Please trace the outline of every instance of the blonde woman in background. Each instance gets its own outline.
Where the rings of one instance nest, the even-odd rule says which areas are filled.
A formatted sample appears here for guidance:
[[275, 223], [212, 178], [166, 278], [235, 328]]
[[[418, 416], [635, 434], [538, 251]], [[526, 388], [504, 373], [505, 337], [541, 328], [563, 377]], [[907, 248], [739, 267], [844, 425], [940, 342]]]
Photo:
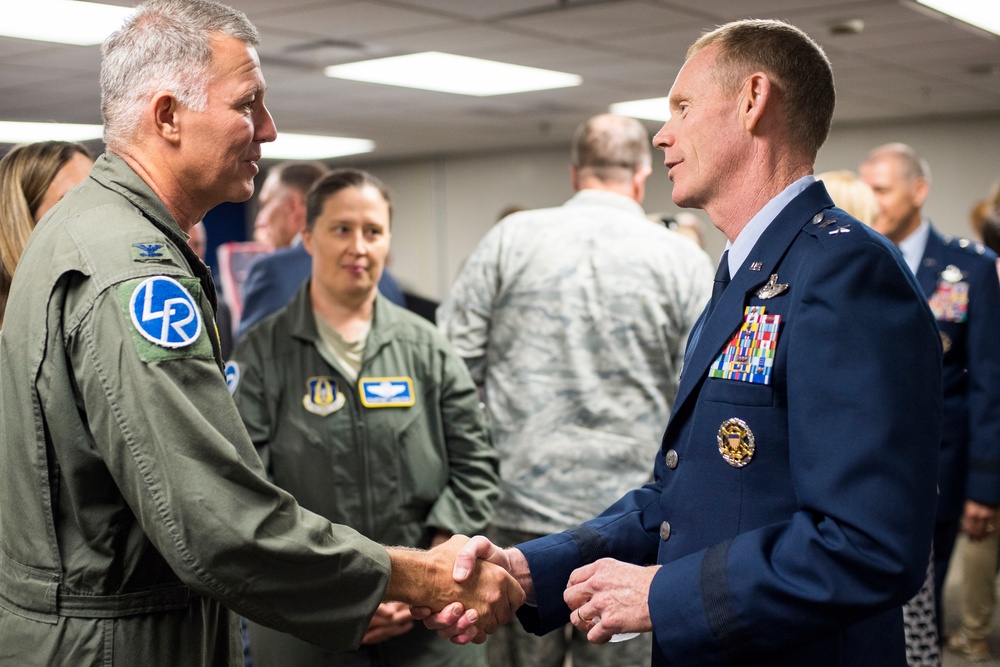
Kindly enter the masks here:
[[837, 206], [867, 225], [871, 225], [878, 212], [878, 204], [869, 186], [865, 183], [853, 172], [849, 170], [835, 170], [818, 174], [816, 178], [823, 181], [830, 196]]
[[30, 234], [43, 215], [63, 197], [67, 191], [85, 179], [93, 163], [90, 152], [80, 144], [58, 141], [46, 141], [15, 146], [0, 161], [0, 328], [3, 324], [3, 317], [14, 271]]

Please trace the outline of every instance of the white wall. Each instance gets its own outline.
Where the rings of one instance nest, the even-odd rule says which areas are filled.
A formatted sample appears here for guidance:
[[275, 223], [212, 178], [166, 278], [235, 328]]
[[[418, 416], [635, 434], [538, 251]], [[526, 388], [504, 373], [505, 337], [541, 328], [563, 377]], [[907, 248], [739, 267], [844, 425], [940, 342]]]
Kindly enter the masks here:
[[[408, 289], [438, 300], [445, 295], [459, 267], [505, 207], [515, 204], [529, 208], [559, 205], [571, 195], [567, 147], [550, 150], [442, 158], [402, 163], [372, 163], [363, 165], [385, 181], [394, 194], [392, 271]], [[1000, 116], [990, 118], [835, 127], [817, 160], [817, 172], [845, 168], [854, 170], [870, 148], [894, 140], [908, 143], [929, 160], [933, 174], [933, 183], [925, 211], [943, 232], [969, 236], [968, 212], [974, 202], [986, 196], [1000, 177]], [[662, 166], [657, 165], [648, 181], [646, 211], [677, 211], [670, 199], [671, 187]], [[708, 234], [707, 248], [714, 261], [721, 253], [726, 239], [712, 227]]]

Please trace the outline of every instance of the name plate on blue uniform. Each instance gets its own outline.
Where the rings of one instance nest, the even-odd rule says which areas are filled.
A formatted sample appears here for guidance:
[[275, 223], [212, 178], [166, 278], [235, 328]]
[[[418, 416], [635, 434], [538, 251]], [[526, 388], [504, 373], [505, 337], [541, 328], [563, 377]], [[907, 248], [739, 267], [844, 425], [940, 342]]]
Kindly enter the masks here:
[[414, 405], [415, 399], [412, 380], [407, 377], [385, 377], [383, 378], [360, 378], [359, 385], [361, 402], [364, 407], [373, 408], [406, 407]]

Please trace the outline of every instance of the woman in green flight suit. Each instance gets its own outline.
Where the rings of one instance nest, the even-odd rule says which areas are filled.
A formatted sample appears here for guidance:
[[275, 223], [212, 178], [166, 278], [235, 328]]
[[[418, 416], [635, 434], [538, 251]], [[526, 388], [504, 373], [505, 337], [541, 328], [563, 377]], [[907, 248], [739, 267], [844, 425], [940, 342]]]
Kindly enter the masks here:
[[[419, 547], [432, 547], [455, 533], [480, 533], [490, 520], [498, 493], [498, 457], [490, 441], [476, 390], [465, 366], [431, 324], [379, 297], [377, 286], [389, 250], [391, 205], [386, 188], [374, 177], [360, 170], [340, 169], [319, 180], [307, 197], [308, 221], [302, 240], [313, 259], [312, 275], [286, 308], [253, 328], [239, 346], [226, 372], [236, 403], [271, 480], [294, 495], [302, 506], [385, 544]], [[333, 653], [262, 626], [251, 625], [251, 653], [256, 667], [400, 666], [471, 667], [485, 664], [483, 646], [454, 646], [413, 621], [405, 604], [386, 602], [379, 606], [358, 652]]]

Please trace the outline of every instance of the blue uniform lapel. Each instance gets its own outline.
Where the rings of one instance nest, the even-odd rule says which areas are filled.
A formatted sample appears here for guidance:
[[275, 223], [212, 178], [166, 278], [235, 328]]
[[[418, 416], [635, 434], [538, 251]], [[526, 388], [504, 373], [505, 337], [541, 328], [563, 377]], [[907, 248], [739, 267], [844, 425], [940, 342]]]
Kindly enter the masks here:
[[[799, 232], [818, 212], [834, 206], [821, 183], [814, 183], [790, 202], [764, 232], [726, 289], [713, 312], [706, 320], [703, 313], [695, 327], [698, 334], [686, 356], [674, 409], [675, 414], [689, 397], [725, 345], [741, 325], [748, 296], [767, 281]], [[761, 263], [758, 271], [749, 270], [756, 263]]]
[[937, 287], [938, 278], [943, 268], [942, 252], [944, 248], [944, 241], [940, 234], [932, 227], [929, 231], [926, 247], [916, 274], [917, 280], [926, 297], [930, 298], [933, 294]]

